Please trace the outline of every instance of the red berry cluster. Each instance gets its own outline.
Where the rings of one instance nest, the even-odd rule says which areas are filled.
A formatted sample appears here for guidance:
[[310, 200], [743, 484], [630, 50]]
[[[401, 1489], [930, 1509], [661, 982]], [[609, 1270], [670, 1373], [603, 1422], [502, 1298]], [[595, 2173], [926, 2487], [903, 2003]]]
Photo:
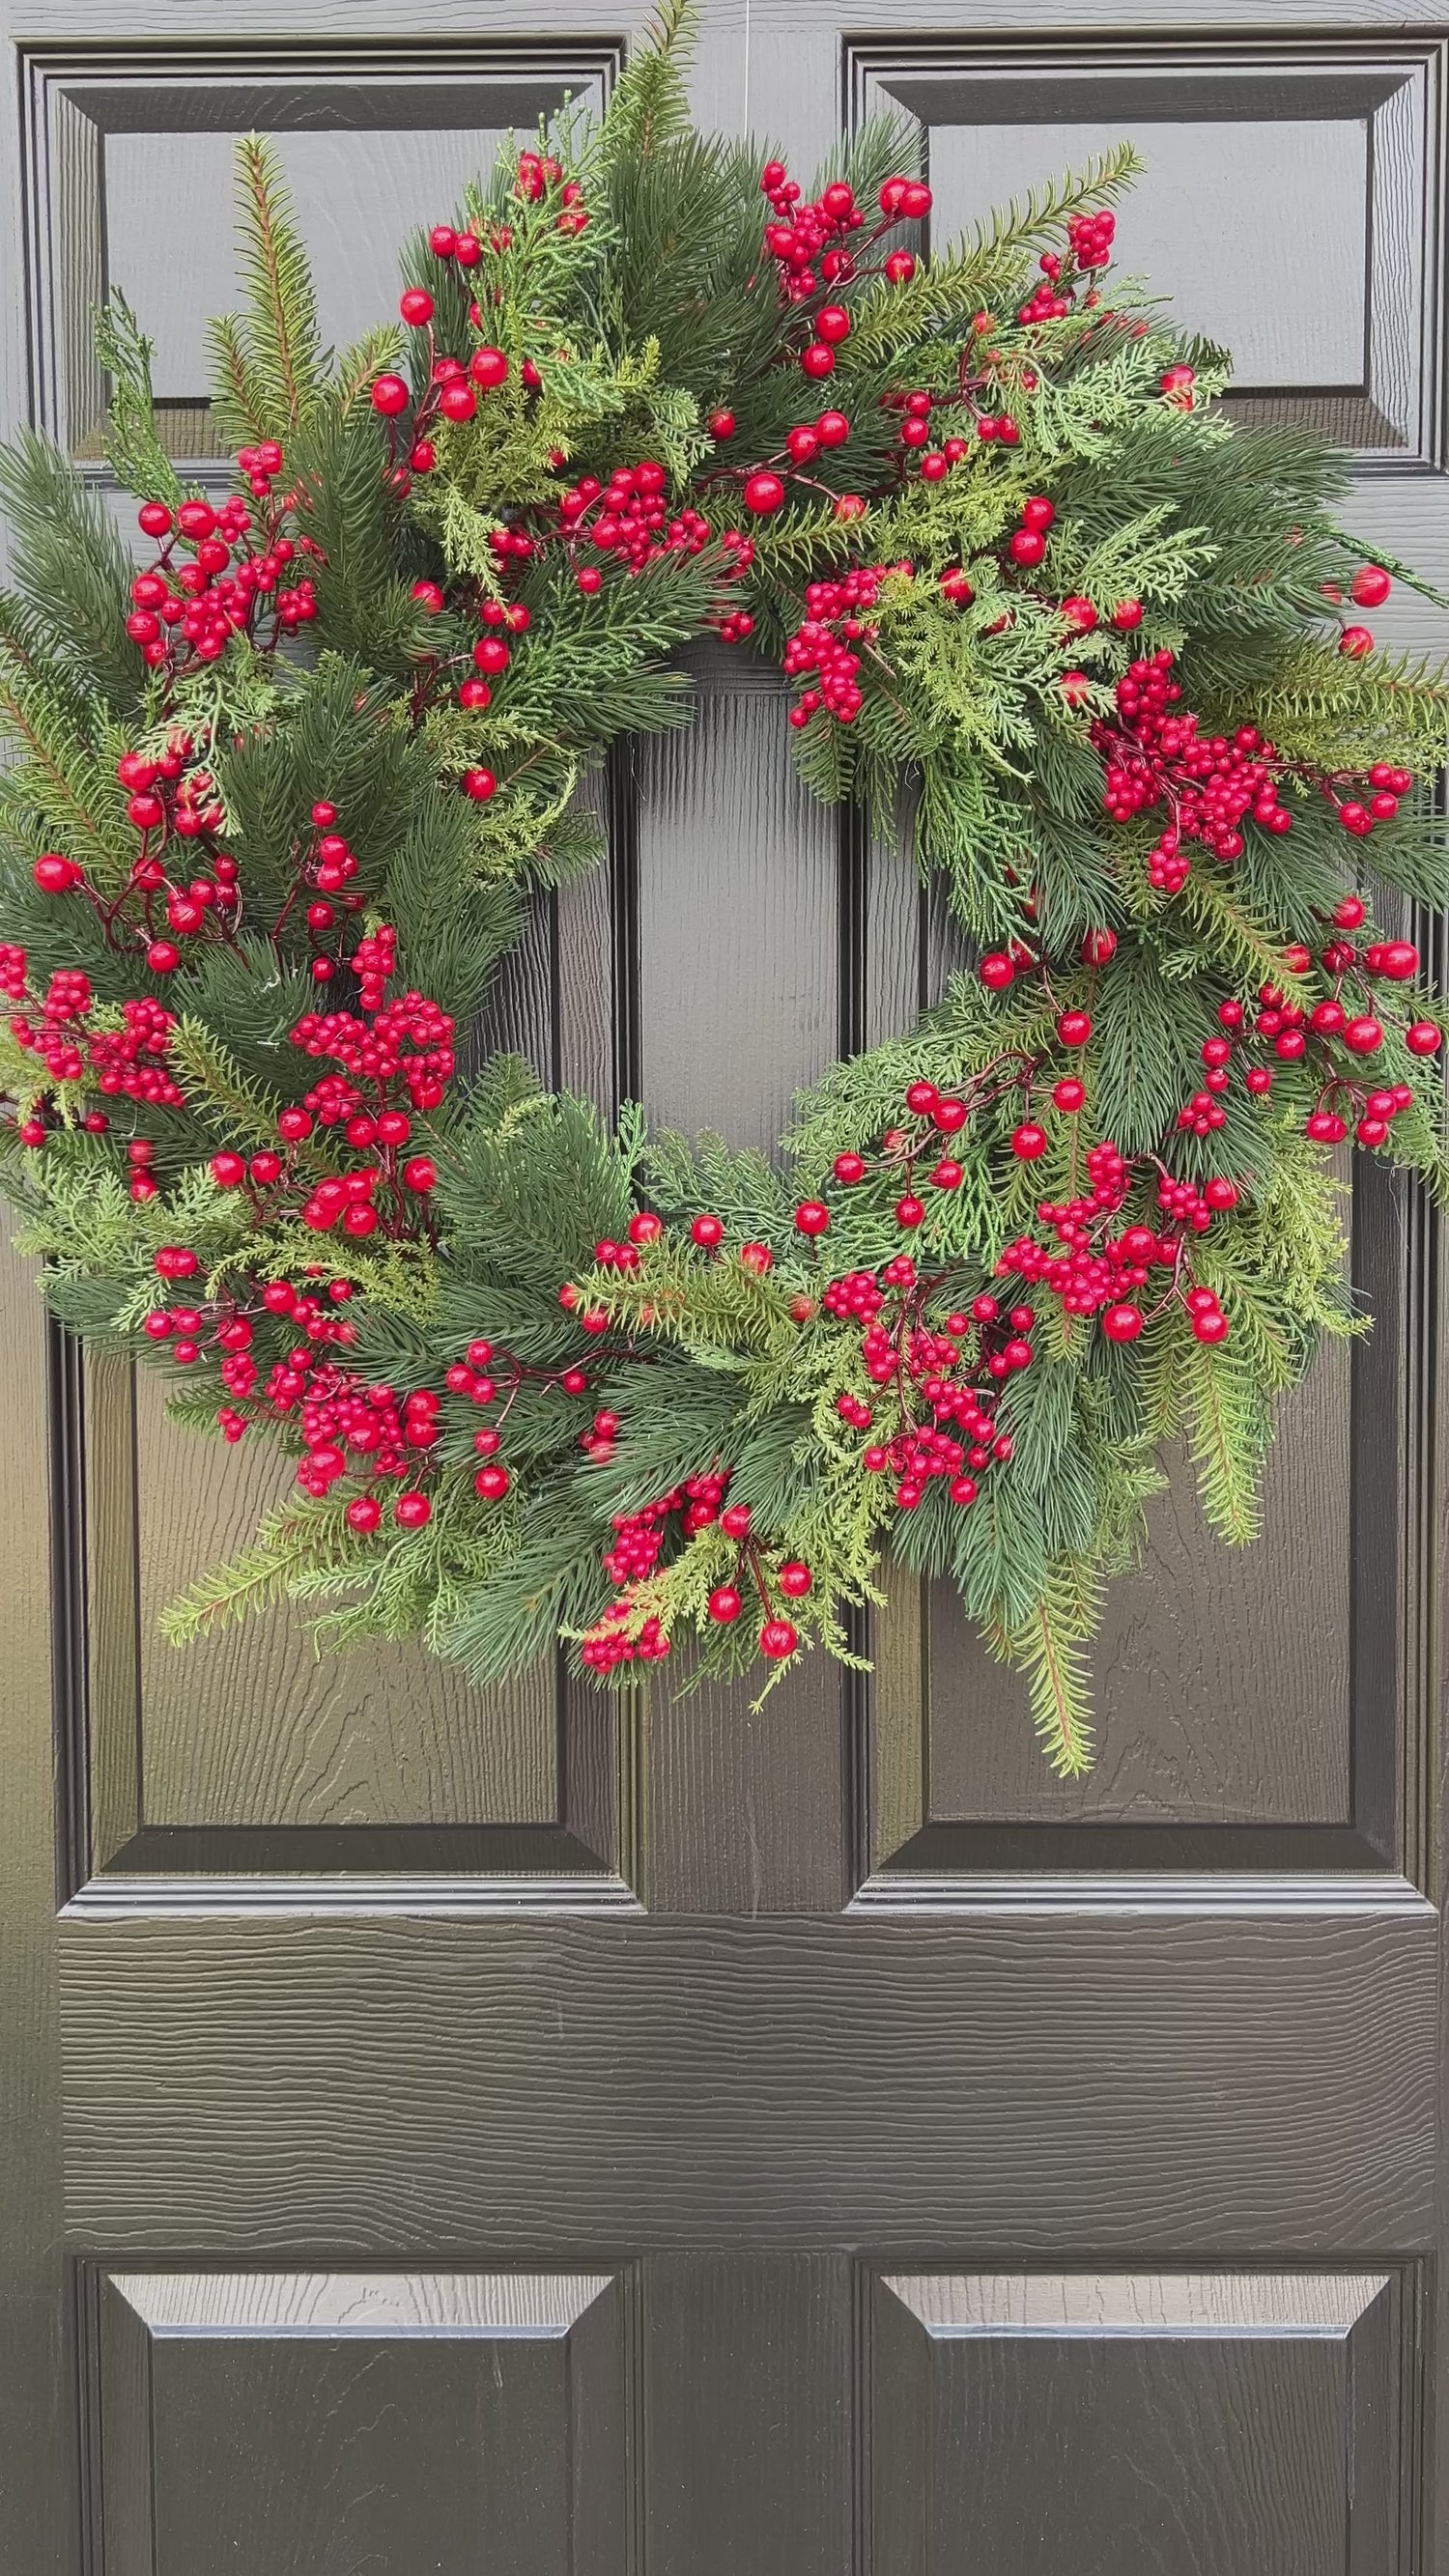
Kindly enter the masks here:
[[1275, 748], [1252, 726], [1239, 728], [1233, 737], [1199, 735], [1197, 715], [1170, 712], [1181, 699], [1181, 687], [1171, 676], [1175, 657], [1164, 647], [1148, 660], [1134, 661], [1115, 688], [1119, 725], [1098, 721], [1092, 725], [1092, 741], [1105, 760], [1104, 809], [1118, 823], [1165, 802], [1172, 816], [1152, 852], [1149, 872], [1153, 886], [1169, 894], [1179, 892], [1189, 873], [1190, 853], [1182, 844], [1197, 840], [1221, 861], [1230, 863], [1243, 853], [1242, 822], [1250, 815], [1266, 831], [1281, 835], [1292, 829], [1292, 814], [1279, 795], [1280, 766]]
[[[0, 947], [0, 986], [11, 1000], [29, 1002], [29, 1010], [10, 1017], [10, 1033], [23, 1048], [39, 1056], [51, 1084], [88, 1082], [106, 1098], [122, 1096], [151, 1107], [183, 1106], [185, 1096], [169, 1070], [168, 1060], [176, 1022], [159, 1004], [143, 996], [124, 1003], [121, 1030], [88, 1027], [93, 998], [88, 977], [78, 970], [57, 970], [41, 1000], [31, 1000], [23, 948]], [[83, 1122], [91, 1132], [105, 1132], [108, 1122], [103, 1112], [91, 1112]], [[27, 1143], [40, 1144], [48, 1132], [42, 1120], [31, 1119]]]
[[811, 583], [805, 592], [806, 617], [787, 641], [783, 667], [787, 676], [816, 675], [790, 711], [789, 722], [799, 730], [821, 706], [840, 723], [852, 723], [863, 701], [857, 678], [861, 657], [856, 646], [873, 640], [876, 631], [868, 617], [877, 604], [881, 570], [859, 568], [838, 579]]
[[1036, 1213], [1055, 1244], [1024, 1234], [1005, 1247], [997, 1265], [999, 1274], [1016, 1276], [1059, 1297], [1065, 1314], [1085, 1317], [1100, 1313], [1104, 1335], [1118, 1344], [1137, 1339], [1149, 1318], [1136, 1300], [1158, 1266], [1169, 1274], [1153, 1316], [1175, 1300], [1184, 1306], [1197, 1339], [1214, 1344], [1227, 1337], [1228, 1323], [1213, 1292], [1196, 1284], [1185, 1256], [1188, 1238], [1206, 1231], [1215, 1214], [1238, 1204], [1238, 1186], [1226, 1177], [1210, 1179], [1201, 1192], [1191, 1181], [1178, 1181], [1157, 1166], [1157, 1228], [1140, 1221], [1114, 1232], [1112, 1222], [1127, 1201], [1136, 1169], [1109, 1140], [1102, 1142], [1086, 1158], [1091, 1189], [1064, 1204], [1041, 1202]]
[[[288, 569], [312, 541], [282, 533], [297, 496], [289, 492], [268, 515], [267, 525], [253, 538], [254, 519], [240, 498], [228, 498], [216, 509], [202, 498], [185, 501], [174, 511], [161, 501], [147, 501], [138, 515], [143, 532], [163, 540], [153, 563], [134, 574], [126, 631], [149, 665], [178, 677], [189, 667], [218, 660], [235, 632], [263, 649], [317, 616], [314, 584], [307, 575], [290, 579]], [[241, 452], [239, 460], [257, 498], [270, 496], [273, 476], [282, 466], [282, 449], [271, 442]], [[189, 559], [178, 560], [178, 542], [191, 549]]]
[[913, 1260], [902, 1253], [877, 1272], [851, 1271], [828, 1284], [821, 1301], [824, 1311], [836, 1319], [865, 1322], [859, 1353], [874, 1386], [894, 1389], [894, 1426], [883, 1440], [873, 1407], [847, 1388], [836, 1398], [836, 1412], [850, 1428], [877, 1434], [861, 1458], [866, 1472], [893, 1474], [897, 1508], [918, 1508], [933, 1479], [945, 1478], [952, 1502], [964, 1508], [976, 1499], [979, 1475], [991, 1464], [1011, 1457], [1011, 1436], [997, 1431], [994, 1410], [1002, 1380], [1032, 1363], [1032, 1348], [1024, 1338], [1035, 1318], [1031, 1309], [1019, 1306], [1004, 1314], [990, 1294], [978, 1298], [969, 1312], [951, 1311], [940, 1330], [926, 1315], [944, 1282], [919, 1277]]
[[[215, 841], [225, 819], [210, 770], [194, 763], [194, 746], [189, 735], [176, 734], [158, 755], [129, 750], [117, 761], [117, 778], [127, 793], [127, 817], [142, 843], [119, 894], [106, 895], [89, 880], [83, 865], [58, 852], [46, 852], [33, 864], [33, 880], [44, 893], [57, 896], [77, 893], [93, 907], [111, 949], [143, 957], [151, 973], [174, 973], [183, 960], [177, 941], [199, 938], [232, 942], [240, 911], [237, 864]], [[191, 875], [184, 878], [173, 853], [178, 842]]]
[[[668, 475], [664, 466], [648, 458], [635, 466], [615, 468], [607, 487], [588, 475], [562, 495], [558, 517], [571, 538], [587, 538], [598, 551], [612, 556], [634, 574], [668, 553], [698, 554], [711, 539], [710, 523], [693, 507], [671, 517], [667, 504]], [[596, 567], [583, 567], [577, 576], [584, 591], [598, 590], [601, 577]]]

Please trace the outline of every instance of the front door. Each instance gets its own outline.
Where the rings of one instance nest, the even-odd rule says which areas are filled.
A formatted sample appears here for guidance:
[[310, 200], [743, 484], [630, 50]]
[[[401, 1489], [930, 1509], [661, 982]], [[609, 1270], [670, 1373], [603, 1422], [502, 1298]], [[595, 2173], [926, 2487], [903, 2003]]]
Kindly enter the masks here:
[[[10, 2576], [1420, 2576], [1449, 2570], [1439, 2196], [1440, 1248], [1423, 1207], [1370, 1173], [1358, 1186], [1353, 1260], [1378, 1328], [1351, 1360], [1336, 1345], [1284, 1423], [1257, 1551], [1231, 1560], [1203, 1530], [1185, 1477], [1157, 1505], [1147, 1565], [1118, 1588], [1097, 1665], [1103, 1752], [1085, 1784], [1051, 1777], [1018, 1698], [946, 1599], [898, 1587], [867, 1688], [810, 1670], [755, 1715], [724, 1690], [623, 1715], [551, 1674], [490, 1694], [401, 1651], [320, 1664], [282, 1613], [181, 1656], [159, 1640], [156, 1610], [251, 1524], [270, 1470], [220, 1462], [165, 1420], [155, 1391], [48, 1339], [33, 1286], [11, 1262], [4, 1330], [5, 1651], [0, 1658], [0, 2564]], [[944, 230], [1125, 135], [1149, 164], [1118, 225], [1123, 257], [1238, 353], [1241, 411], [1314, 421], [1361, 455], [1355, 533], [1449, 579], [1443, 456], [1442, 166], [1449, 48], [1424, 8], [1180, 6], [1169, 33], [1131, 32], [1104, 0], [1002, 0], [988, 15], [932, 0], [706, 0], [693, 79], [702, 122], [768, 134], [808, 176], [845, 120], [892, 99], [920, 120]], [[631, 29], [601, 0], [388, 9], [385, 0], [3, 0], [10, 291], [0, 305], [5, 419], [41, 423], [102, 480], [88, 306], [119, 283], [153, 332], [174, 451], [223, 479], [203, 402], [198, 318], [229, 300], [230, 137], [277, 135], [338, 341], [393, 305], [395, 243], [451, 204], [505, 129], [611, 81]], [[549, 1079], [748, 1143], [774, 1139], [794, 1088], [836, 1054], [907, 1023], [950, 965], [936, 910], [897, 856], [809, 801], [788, 767], [783, 688], [739, 657], [698, 660], [696, 723], [608, 774], [609, 870], [539, 910], [490, 1008]], [[1431, 611], [1409, 604], [1398, 640], [1441, 648]]]

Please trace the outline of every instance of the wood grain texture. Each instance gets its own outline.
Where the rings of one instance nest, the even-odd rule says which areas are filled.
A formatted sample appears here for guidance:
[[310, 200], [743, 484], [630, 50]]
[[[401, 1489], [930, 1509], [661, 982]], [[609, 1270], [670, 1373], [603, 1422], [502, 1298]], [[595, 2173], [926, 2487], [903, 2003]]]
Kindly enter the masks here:
[[1350, 1522], [1348, 1352], [1332, 1345], [1306, 1387], [1287, 1403], [1265, 1478], [1263, 1535], [1251, 1550], [1227, 1548], [1204, 1521], [1191, 1460], [1173, 1457], [1169, 1489], [1149, 1505], [1147, 1548], [1140, 1568], [1115, 1582], [1091, 1660], [1098, 1720], [1098, 1757], [1085, 1780], [1058, 1780], [1030, 1723], [1023, 1684], [989, 1656], [950, 1586], [932, 1588], [928, 1638], [931, 1812], [936, 1818], [1189, 1823], [1343, 1821], [1350, 1815]]
[[[8, 1358], [7, 1397], [0, 1432], [0, 1509], [5, 1529], [6, 1652], [0, 1662], [0, 1751], [4, 1784], [4, 1839], [0, 1857], [0, 2227], [0, 2563], [37, 2576], [68, 2576], [74, 2564], [76, 2508], [70, 2469], [67, 2324], [63, 2300], [60, 2041], [53, 1927], [57, 1873], [57, 1760], [53, 1723], [47, 1540], [46, 1326], [33, 1267], [12, 1255], [7, 1240], [0, 1247], [0, 1333]], [[52, 1500], [60, 1466], [59, 1457], [51, 1465]]]
[[223, 1455], [167, 1420], [160, 1380], [144, 1371], [137, 1383], [138, 1637], [143, 1819], [157, 1825], [377, 1825], [552, 1822], [559, 1802], [554, 1678], [546, 1668], [497, 1690], [474, 1691], [455, 1668], [417, 1648], [372, 1643], [341, 1656], [319, 1657], [302, 1617], [280, 1605], [184, 1654], [166, 1645], [157, 1624], [160, 1611], [198, 1573], [243, 1546], [258, 1517], [290, 1488], [288, 1463], [265, 1449]]
[[1433, 2193], [1435, 1916], [1372, 1916], [1351, 1908], [1335, 1918], [1136, 1915], [946, 1921], [497, 1923], [232, 1921], [63, 1923], [70, 2215], [84, 2242], [257, 2257], [291, 2244], [432, 2251], [549, 2245], [553, 2269], [582, 2249], [903, 2247], [952, 2240], [1025, 2249], [1410, 2247], [1425, 2242]]
[[1308, 2282], [1298, 2297], [1268, 2284], [1256, 2311], [1252, 2280], [1157, 2285], [1139, 2278], [1120, 2314], [1085, 2289], [1060, 2297], [1061, 2324], [1021, 2323], [1021, 2311], [1052, 2305], [1053, 2284], [1021, 2283], [1014, 2301], [987, 2285], [943, 2281], [905, 2303], [910, 2324], [890, 2312], [899, 2285], [878, 2285], [874, 2383], [880, 2408], [872, 2457], [876, 2576], [1135, 2576], [1352, 2575], [1399, 2566], [1396, 2284]]
[[836, 817], [808, 795], [788, 760], [787, 692], [763, 666], [700, 646], [686, 657], [697, 681], [695, 719], [689, 730], [638, 746], [641, 1093], [651, 1118], [693, 1133], [706, 1128], [773, 1153], [798, 1088], [816, 1075], [836, 1052], [838, 1013], [838, 833]]
[[749, 1686], [702, 1685], [685, 1696], [669, 1687], [656, 1679], [646, 1723], [645, 1894], [652, 1911], [748, 1915], [835, 1911], [844, 1902], [842, 1681], [839, 1668], [818, 1655], [778, 1686], [760, 1711], [751, 1710]]
[[851, 2563], [854, 2323], [850, 2264], [840, 2257], [746, 2258], [655, 2259], [645, 2267], [644, 2388], [649, 2431], [646, 2518], [649, 2576], [836, 2576]]
[[359, 2284], [261, 2280], [244, 2298], [230, 2281], [113, 2276], [102, 2284], [102, 2372], [98, 2410], [108, 2569], [129, 2576], [176, 2568], [191, 2576], [410, 2576], [420, 2569], [509, 2570], [509, 2576], [623, 2576], [625, 2480], [621, 2307], [607, 2278], [371, 2282], [372, 2321], [359, 2324]]

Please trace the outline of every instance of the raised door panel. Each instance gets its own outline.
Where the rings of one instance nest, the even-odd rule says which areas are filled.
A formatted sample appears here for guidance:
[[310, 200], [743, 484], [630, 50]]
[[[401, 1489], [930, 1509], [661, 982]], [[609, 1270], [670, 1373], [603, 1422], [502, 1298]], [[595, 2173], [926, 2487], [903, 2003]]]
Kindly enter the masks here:
[[88, 2283], [89, 2437], [97, 2562], [118, 2576], [400, 2576], [435, 2567], [455, 2576], [624, 2576], [627, 2485], [623, 2285], [605, 2275], [107, 2273]]
[[[1249, 1552], [1227, 1548], [1205, 1524], [1190, 1459], [1170, 1456], [1140, 1569], [1113, 1584], [1092, 1663], [1101, 1748], [1087, 1780], [1058, 1781], [1032, 1734], [1022, 1685], [989, 1658], [951, 1590], [896, 1583], [862, 1723], [865, 1819], [858, 1865], [867, 1900], [1026, 1871], [1423, 1871], [1422, 1781], [1432, 1682], [1418, 1650], [1432, 1565], [1434, 1493], [1418, 1427], [1438, 1326], [1427, 1220], [1411, 1188], [1361, 1168], [1353, 1190], [1351, 1276], [1375, 1327], [1366, 1343], [1330, 1348], [1286, 1405], [1265, 1481], [1261, 1537]], [[1353, 463], [1352, 525], [1435, 569], [1449, 561], [1449, 520], [1438, 470], [1443, 299], [1437, 257], [1444, 50], [1439, 40], [1186, 39], [1168, 46], [1033, 32], [1031, 39], [849, 48], [856, 105], [902, 107], [922, 124], [943, 238], [1129, 137], [1147, 166], [1117, 216], [1119, 261], [1237, 353], [1239, 416], [1302, 421], [1343, 445]], [[874, 1037], [970, 963], [935, 904], [916, 899], [902, 853], [876, 848], [864, 854], [864, 1029]], [[1449, 621], [1401, 587], [1373, 623], [1382, 642], [1445, 649]]]
[[1386, 2274], [916, 2275], [876, 2281], [872, 2370], [873, 2576], [1246, 2576], [1388, 2576], [1408, 2564], [1400, 2501], [1405, 2282]]

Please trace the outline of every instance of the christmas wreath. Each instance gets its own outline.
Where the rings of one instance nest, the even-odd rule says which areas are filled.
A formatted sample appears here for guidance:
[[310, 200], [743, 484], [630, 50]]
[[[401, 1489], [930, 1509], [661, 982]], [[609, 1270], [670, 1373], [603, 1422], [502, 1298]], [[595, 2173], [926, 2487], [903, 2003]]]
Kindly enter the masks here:
[[[241, 146], [245, 309], [213, 327], [216, 420], [239, 453], [230, 498], [184, 487], [156, 432], [146, 340], [120, 299], [98, 318], [114, 474], [140, 500], [138, 552], [53, 446], [28, 434], [0, 458], [14, 575], [0, 607], [0, 713], [15, 755], [0, 779], [3, 1172], [56, 1314], [91, 1343], [159, 1362], [185, 1420], [279, 1439], [297, 1458], [297, 1493], [167, 1617], [181, 1641], [281, 1592], [314, 1606], [322, 1635], [415, 1634], [490, 1680], [566, 1645], [592, 1675], [630, 1680], [690, 1638], [689, 1672], [780, 1674], [811, 1646], [853, 1661], [883, 1555], [955, 1584], [997, 1651], [1022, 1667], [1054, 1762], [1088, 1759], [1084, 1656], [1106, 1579], [1134, 1550], [1164, 1439], [1187, 1438], [1213, 1526], [1246, 1540], [1276, 1400], [1359, 1315], [1344, 1281], [1342, 1145], [1409, 1167], [1442, 1192], [1440, 1033], [1406, 927], [1409, 905], [1449, 902], [1449, 854], [1431, 794], [1449, 702], [1441, 677], [1378, 651], [1357, 616], [1408, 575], [1340, 532], [1341, 461], [1298, 427], [1236, 428], [1218, 404], [1229, 362], [1108, 271], [1127, 150], [942, 251], [921, 245], [930, 199], [902, 132], [869, 124], [808, 192], [776, 160], [690, 130], [675, 9], [595, 120], [570, 114], [407, 251], [400, 321], [337, 359], [322, 351], [303, 250], [267, 147]], [[611, 741], [689, 720], [677, 647], [706, 632], [784, 665], [794, 752], [811, 789], [908, 831], [980, 962], [912, 1032], [834, 1067], [801, 1101], [782, 1165], [543, 1093], [522, 1065], [469, 1052], [488, 971], [518, 930], [522, 894], [597, 857], [579, 783]]]

